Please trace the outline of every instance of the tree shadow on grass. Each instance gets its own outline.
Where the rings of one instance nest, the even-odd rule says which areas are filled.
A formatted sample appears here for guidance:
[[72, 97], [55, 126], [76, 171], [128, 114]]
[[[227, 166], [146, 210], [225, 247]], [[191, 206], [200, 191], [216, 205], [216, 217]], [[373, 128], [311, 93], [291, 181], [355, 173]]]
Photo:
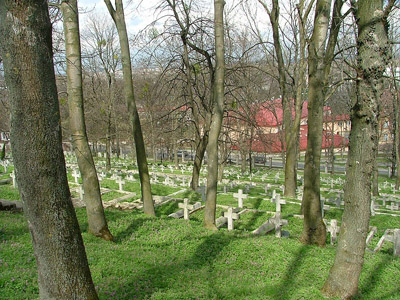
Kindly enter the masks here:
[[[371, 293], [379, 282], [380, 277], [384, 274], [387, 268], [390, 264], [391, 260], [394, 258], [388, 255], [385, 255], [378, 264], [374, 266], [373, 270], [370, 273], [364, 284], [360, 288], [360, 295], [363, 298], [371, 294]], [[393, 295], [400, 295], [400, 286], [396, 280], [392, 283], [397, 283], [397, 286], [393, 286], [393, 290], [388, 292], [384, 295], [378, 299], [389, 299]]]
[[155, 209], [157, 218], [163, 215], [169, 216], [168, 215], [177, 211], [178, 209], [178, 202], [176, 201], [172, 201], [168, 203], [158, 206]]
[[[208, 299], [219, 299], [221, 297], [215, 287], [216, 275], [214, 273], [214, 262], [223, 249], [228, 246], [235, 237], [231, 235], [227, 235], [223, 233], [218, 232], [204, 237], [191, 256], [181, 261], [166, 261], [165, 263], [150, 267], [132, 277], [115, 291], [116, 299], [149, 299], [156, 292], [165, 289], [170, 289], [176, 285], [174, 289], [174, 299], [187, 299], [181, 297], [188, 297], [187, 292], [187, 287], [184, 287], [188, 282], [182, 282], [177, 278], [182, 278], [182, 274], [187, 277], [189, 282], [194, 277], [195, 273], [205, 267], [206, 268], [208, 282], [207, 283], [208, 288], [207, 291], [202, 290], [201, 293], [207, 294], [199, 298]], [[193, 239], [188, 236], [182, 240], [183, 243], [185, 239]], [[179, 295], [181, 286], [183, 295]]]
[[277, 292], [273, 299], [282, 300], [289, 299], [291, 288], [297, 279], [298, 282], [298, 274], [301, 269], [301, 266], [305, 257], [307, 257], [307, 254], [311, 246], [302, 245], [298, 250], [289, 266], [287, 268], [286, 272], [279, 285], [274, 288]]

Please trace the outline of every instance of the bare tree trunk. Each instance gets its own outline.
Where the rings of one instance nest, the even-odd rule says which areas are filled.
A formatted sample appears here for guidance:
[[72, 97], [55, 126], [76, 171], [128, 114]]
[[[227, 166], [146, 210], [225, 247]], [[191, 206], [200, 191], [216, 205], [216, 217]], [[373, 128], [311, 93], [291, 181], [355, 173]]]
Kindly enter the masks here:
[[335, 47], [341, 21], [341, 15], [340, 11], [343, 4], [343, 0], [335, 0], [332, 22], [329, 38], [325, 52], [325, 46], [328, 34], [329, 21], [331, 8], [331, 0], [317, 0], [313, 33], [309, 47], [309, 77], [308, 108], [309, 112], [308, 117], [308, 125], [307, 144], [305, 160], [304, 177], [304, 189], [302, 205], [302, 210], [304, 214], [303, 232], [300, 241], [306, 244], [315, 244], [320, 246], [324, 246], [326, 242], [326, 228], [322, 218], [320, 199], [320, 166], [322, 143], [323, 115], [323, 109], [327, 84], [328, 80]]
[[52, 55], [51, 25], [46, 1], [21, 1], [2, 1], [0, 7], [0, 52], [4, 61], [5, 76], [10, 95], [11, 109], [11, 142], [18, 186], [24, 206], [24, 212], [27, 219], [38, 269], [39, 299], [98, 299], [91, 276], [79, 227], [71, 200], [67, 179], [62, 144], [59, 107]]
[[379, 111], [378, 107], [383, 88], [383, 74], [390, 59], [388, 37], [385, 27], [386, 15], [383, 11], [383, 0], [366, 0], [357, 2], [356, 17], [358, 28], [358, 39], [357, 43], [358, 55], [357, 79], [356, 84], [356, 100], [352, 108], [351, 118], [352, 126], [350, 138], [349, 153], [344, 199], [345, 205], [336, 254], [335, 261], [323, 288], [324, 295], [335, 296], [345, 299], [350, 299], [358, 293], [359, 278], [362, 268], [370, 217], [371, 183], [371, 174], [373, 167], [376, 144]]
[[79, 29], [78, 12], [77, 0], [64, 0], [61, 4], [63, 19], [66, 49], [67, 71], [67, 85], [70, 127], [72, 142], [83, 182], [84, 198], [88, 218], [89, 232], [98, 237], [108, 240], [114, 240], [108, 228], [101, 197], [100, 187], [94, 162], [89, 146], [88, 142], [84, 117], [84, 111], [82, 81], [81, 58], [81, 53]]
[[[242, 174], [246, 172], [246, 160], [247, 154], [246, 156], [247, 152], [246, 149], [245, 149], [241, 147], [240, 150], [241, 166], [241, 172]], [[244, 146], [244, 143], [242, 143], [242, 146], [245, 147], [247, 146]]]
[[151, 192], [150, 178], [148, 168], [144, 142], [139, 116], [136, 106], [133, 86], [132, 73], [129, 45], [127, 33], [122, 0], [115, 0], [115, 9], [109, 0], [104, 0], [107, 6], [108, 10], [116, 25], [119, 37], [121, 49], [121, 58], [123, 70], [124, 86], [124, 91], [128, 109], [131, 120], [133, 133], [136, 149], [136, 154], [141, 185], [141, 190], [144, 209], [144, 213], [150, 215], [155, 216], [154, 204]]
[[225, 0], [214, 0], [214, 26], [215, 36], [216, 64], [214, 82], [213, 88], [214, 112], [212, 116], [207, 149], [208, 157], [208, 162], [207, 166], [208, 170], [207, 185], [206, 200], [204, 214], [204, 227], [214, 230], [216, 230], [215, 221], [216, 205], [218, 176], [218, 140], [221, 129], [224, 109], [224, 76], [225, 72], [224, 51], [224, 30], [223, 15]]
[[376, 143], [375, 147], [374, 158], [372, 176], [372, 195], [376, 197], [380, 196], [379, 195], [379, 175], [378, 160], [377, 158], [378, 154], [379, 142], [379, 138], [377, 138], [375, 142]]
[[200, 173], [202, 164], [207, 146], [208, 142], [208, 135], [203, 135], [200, 140], [196, 143], [197, 147], [196, 146], [195, 157], [193, 166], [192, 177], [191, 186], [192, 190], [196, 191], [198, 189], [199, 183]]
[[293, 197], [295, 196], [297, 184], [296, 183], [296, 165], [297, 161], [296, 157], [297, 149], [297, 143], [295, 137], [297, 134], [296, 130], [299, 131], [300, 117], [298, 124], [293, 124], [292, 113], [292, 108], [286, 86], [286, 72], [282, 49], [280, 41], [279, 26], [279, 4], [278, 0], [272, 0], [272, 10], [270, 11], [267, 6], [262, 0], [258, 0], [267, 11], [272, 26], [274, 46], [278, 64], [279, 78], [279, 84], [282, 97], [282, 106], [284, 114], [283, 118], [284, 126], [283, 133], [285, 137], [281, 139], [282, 143], [282, 149], [286, 149], [285, 156], [283, 160], [285, 168], [285, 196]]
[[111, 170], [111, 124], [110, 119], [107, 125], [106, 143], [106, 170], [109, 171]]
[[399, 91], [398, 84], [396, 80], [396, 66], [392, 58], [392, 71], [394, 92], [393, 103], [393, 112], [394, 116], [393, 118], [394, 122], [393, 126], [394, 132], [393, 149], [395, 158], [395, 165], [394, 170], [397, 171], [397, 174], [394, 172], [393, 176], [395, 176], [395, 188], [398, 192], [400, 183], [400, 153], [399, 149], [400, 145], [400, 127], [399, 104]]

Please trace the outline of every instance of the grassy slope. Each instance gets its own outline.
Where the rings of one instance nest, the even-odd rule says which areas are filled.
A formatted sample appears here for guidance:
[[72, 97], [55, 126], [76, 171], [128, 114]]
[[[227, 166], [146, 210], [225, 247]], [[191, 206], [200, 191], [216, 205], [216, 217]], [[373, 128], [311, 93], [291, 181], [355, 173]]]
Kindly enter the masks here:
[[[110, 243], [96, 239], [87, 233], [87, 222], [84, 209], [77, 209], [77, 215], [81, 226], [94, 281], [101, 299], [321, 299], [320, 289], [327, 275], [334, 258], [334, 249], [331, 245], [323, 249], [301, 245], [297, 240], [301, 230], [302, 220], [289, 217], [291, 235], [290, 239], [277, 239], [270, 235], [259, 237], [251, 237], [247, 230], [252, 230], [255, 226], [252, 214], [245, 214], [238, 224], [239, 230], [229, 232], [223, 229], [216, 233], [208, 232], [201, 227], [201, 215], [194, 215], [191, 221], [170, 219], [164, 216], [176, 209], [175, 203], [170, 203], [157, 209], [158, 219], [149, 218], [138, 212], [126, 212], [114, 210], [106, 210], [110, 228], [116, 238], [116, 243]], [[35, 262], [26, 221], [21, 213], [0, 212], [0, 299], [36, 299], [38, 294]], [[389, 245], [383, 252], [376, 254], [367, 253], [361, 280], [360, 290], [364, 299], [400, 299], [400, 290], [399, 281], [395, 279], [400, 277], [400, 259], [392, 257]]]
[[[191, 216], [191, 221], [170, 219], [165, 217], [179, 208], [175, 201], [157, 208], [157, 219], [148, 218], [138, 211], [126, 212], [115, 210], [105, 210], [110, 228], [116, 238], [116, 243], [110, 243], [96, 239], [87, 233], [87, 221], [84, 209], [76, 209], [81, 228], [94, 281], [101, 299], [321, 299], [320, 289], [333, 262], [335, 248], [329, 245], [324, 249], [302, 245], [298, 241], [302, 228], [302, 220], [288, 216], [299, 212], [299, 205], [287, 204], [282, 207], [284, 217], [289, 220], [289, 226], [283, 229], [290, 231], [290, 239], [277, 239], [272, 235], [253, 237], [249, 233], [263, 223], [270, 215], [263, 213], [245, 213], [235, 224], [236, 231], [228, 232], [225, 228], [216, 233], [206, 232], [201, 225], [203, 214], [202, 210]], [[0, 299], [38, 299], [36, 266], [27, 225], [22, 213], [0, 212]], [[400, 299], [400, 259], [392, 257], [392, 246], [389, 242], [377, 255], [367, 252], [360, 285], [361, 299]], [[275, 204], [264, 200], [263, 188], [251, 188], [250, 198], [244, 201], [247, 208], [275, 211]], [[386, 228], [400, 228], [400, 219], [386, 216], [373, 216], [370, 225], [378, 226], [380, 236]], [[0, 199], [19, 200], [18, 192], [9, 185], [0, 186]], [[237, 201], [233, 199], [232, 193], [218, 195], [218, 204], [236, 206]], [[154, 185], [153, 194], [166, 195], [179, 189]], [[341, 219], [342, 210], [334, 208], [325, 212], [326, 219]], [[200, 198], [196, 192], [180, 193], [179, 198], [187, 197], [193, 202]], [[126, 189], [140, 194], [140, 186], [136, 182], [126, 184]], [[114, 189], [119, 186], [113, 181], [104, 180], [103, 185]], [[110, 200], [120, 193], [113, 192], [103, 195], [104, 200]], [[375, 246], [380, 237], [374, 237], [370, 249]], [[273, 181], [275, 173], [270, 171], [269, 180]], [[217, 209], [217, 217], [222, 213], [222, 209]]]

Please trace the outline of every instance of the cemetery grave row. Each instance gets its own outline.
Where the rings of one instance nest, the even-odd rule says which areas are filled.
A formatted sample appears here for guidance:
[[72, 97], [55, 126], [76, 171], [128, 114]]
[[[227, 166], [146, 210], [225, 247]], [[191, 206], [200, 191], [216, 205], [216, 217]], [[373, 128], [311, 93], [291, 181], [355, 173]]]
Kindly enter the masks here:
[[[282, 230], [283, 225], [289, 228], [288, 223], [292, 217], [298, 217], [299, 208], [301, 204], [303, 177], [298, 177], [299, 186], [297, 199], [285, 199], [282, 173], [269, 170], [265, 171], [258, 170], [255, 174], [241, 174], [238, 170], [227, 168], [225, 177], [219, 185], [217, 227], [222, 228], [226, 226], [228, 230], [241, 229], [246, 218], [252, 220], [252, 232], [259, 235], [274, 231], [277, 237], [288, 236], [288, 232]], [[151, 178], [154, 195], [155, 205], [159, 206], [173, 202], [177, 203], [177, 211], [170, 213], [171, 217], [188, 219], [193, 217], [201, 222], [201, 212], [204, 207], [205, 195], [206, 173], [202, 172], [198, 194], [189, 191], [190, 173], [191, 167], [181, 164], [177, 170], [174, 166], [154, 165], [150, 169]], [[130, 167], [129, 163], [119, 160], [117, 165], [111, 172], [107, 172], [103, 161], [97, 160], [100, 184], [105, 208], [134, 209], [142, 209], [140, 198], [140, 187], [137, 170]], [[328, 214], [326, 222], [331, 244], [335, 243], [340, 228], [336, 219], [330, 217], [341, 214], [336, 211], [343, 209], [343, 189], [344, 179], [339, 177], [333, 178], [321, 177], [321, 204], [324, 213]], [[399, 193], [390, 193], [393, 188], [392, 184], [386, 181], [381, 183], [379, 187], [389, 193], [382, 193], [380, 197], [374, 198], [371, 204], [371, 212], [373, 216], [377, 214], [399, 216]], [[84, 206], [83, 199], [84, 194], [82, 189], [80, 175], [76, 162], [72, 159], [67, 159], [69, 181], [76, 206]], [[393, 228], [388, 228], [381, 237], [374, 250], [379, 251], [386, 240], [394, 244], [394, 253], [400, 253], [397, 249], [398, 241], [398, 232]], [[8, 161], [2, 165], [5, 172], [9, 172], [13, 187], [16, 188], [15, 175], [12, 171], [12, 164]], [[371, 231], [367, 239], [368, 244], [379, 231], [376, 229]], [[282, 216], [281, 204], [287, 204], [288, 208]], [[188, 194], [190, 199], [185, 199]]]

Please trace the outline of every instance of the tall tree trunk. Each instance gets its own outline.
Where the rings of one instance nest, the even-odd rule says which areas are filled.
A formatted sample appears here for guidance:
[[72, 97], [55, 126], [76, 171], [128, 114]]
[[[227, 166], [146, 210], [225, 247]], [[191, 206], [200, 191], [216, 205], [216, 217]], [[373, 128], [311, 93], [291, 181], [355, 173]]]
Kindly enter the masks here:
[[294, 197], [296, 192], [296, 171], [295, 171], [297, 159], [296, 160], [297, 145], [295, 137], [296, 133], [294, 131], [300, 129], [296, 125], [293, 129], [292, 108], [286, 86], [286, 71], [280, 39], [279, 14], [279, 4], [278, 0], [272, 0], [272, 10], [269, 10], [267, 5], [262, 0], [258, 0], [267, 11], [272, 26], [274, 46], [278, 65], [279, 77], [279, 85], [281, 93], [281, 98], [282, 108], [284, 113], [283, 118], [284, 128], [283, 132], [284, 136], [282, 145], [282, 149], [286, 149], [284, 162], [285, 174], [285, 196]]
[[349, 153], [344, 197], [345, 205], [334, 264], [330, 271], [329, 276], [323, 288], [324, 295], [337, 296], [343, 299], [349, 299], [358, 293], [359, 278], [362, 268], [370, 217], [371, 183], [371, 174], [373, 167], [377, 136], [378, 118], [379, 111], [378, 107], [383, 88], [383, 75], [390, 59], [390, 52], [387, 32], [385, 28], [385, 15], [383, 11], [383, 0], [365, 0], [357, 2], [356, 15], [358, 30], [357, 46], [358, 52], [358, 60], [356, 90], [356, 100], [352, 108], [351, 117], [352, 127], [350, 136]]
[[114, 240], [108, 228], [101, 197], [100, 187], [94, 162], [88, 142], [84, 117], [84, 111], [82, 81], [81, 54], [77, 0], [64, 0], [61, 4], [65, 37], [67, 69], [67, 86], [70, 126], [72, 142], [83, 182], [84, 198], [88, 219], [89, 232], [98, 237], [108, 240]]
[[375, 147], [374, 158], [372, 176], [372, 195], [376, 197], [380, 196], [379, 195], [379, 171], [377, 155], [378, 156], [379, 141], [379, 137], [378, 137], [375, 142], [376, 143]]
[[104, 0], [107, 6], [108, 10], [116, 25], [119, 37], [121, 49], [121, 59], [123, 70], [124, 92], [129, 114], [131, 119], [133, 133], [135, 144], [137, 161], [141, 186], [141, 190], [144, 209], [144, 213], [150, 215], [155, 216], [154, 204], [151, 192], [150, 178], [148, 168], [144, 142], [140, 121], [135, 101], [132, 76], [132, 70], [130, 56], [129, 44], [125, 20], [122, 0], [115, 0], [115, 10], [114, 8], [109, 0]]
[[392, 67], [393, 85], [394, 89], [393, 102], [393, 115], [394, 113], [393, 121], [394, 119], [393, 126], [394, 135], [393, 144], [393, 149], [395, 157], [395, 169], [397, 172], [397, 174], [393, 174], [395, 177], [395, 188], [398, 192], [400, 183], [400, 148], [399, 150], [400, 142], [400, 127], [399, 104], [399, 90], [396, 75], [396, 64], [392, 61]]
[[203, 135], [200, 140], [196, 143], [197, 146], [195, 152], [195, 159], [194, 159], [192, 175], [191, 186], [192, 190], [196, 191], [198, 188], [201, 168], [208, 142], [208, 135]]
[[207, 148], [208, 158], [208, 162], [207, 166], [208, 170], [207, 185], [206, 199], [204, 215], [204, 227], [215, 230], [217, 229], [215, 225], [216, 201], [217, 195], [218, 173], [218, 140], [221, 129], [224, 109], [224, 76], [225, 72], [224, 51], [224, 32], [223, 13], [225, 1], [223, 0], [214, 0], [214, 24], [215, 38], [216, 60], [216, 65], [214, 79], [213, 92], [214, 106], [209, 135], [209, 139]]
[[304, 244], [315, 244], [320, 246], [324, 246], [326, 242], [326, 227], [322, 219], [320, 199], [320, 166], [322, 143], [323, 117], [323, 108], [328, 80], [335, 47], [341, 21], [341, 15], [340, 11], [343, 4], [343, 0], [335, 0], [332, 23], [326, 51], [325, 46], [328, 34], [329, 21], [331, 9], [331, 0], [317, 0], [313, 32], [309, 46], [309, 62], [308, 123], [307, 145], [305, 158], [304, 179], [304, 189], [302, 205], [302, 210], [304, 214], [303, 232], [300, 239]]
[[91, 276], [83, 243], [68, 187], [62, 144], [59, 107], [52, 55], [51, 25], [48, 12], [47, 1], [31, 1], [27, 0], [13, 1], [7, 0], [0, 3], [0, 52], [4, 61], [5, 77], [10, 96], [11, 110], [11, 142], [18, 186], [21, 198], [24, 204], [24, 212], [27, 219], [38, 269], [39, 299], [98, 299]]

